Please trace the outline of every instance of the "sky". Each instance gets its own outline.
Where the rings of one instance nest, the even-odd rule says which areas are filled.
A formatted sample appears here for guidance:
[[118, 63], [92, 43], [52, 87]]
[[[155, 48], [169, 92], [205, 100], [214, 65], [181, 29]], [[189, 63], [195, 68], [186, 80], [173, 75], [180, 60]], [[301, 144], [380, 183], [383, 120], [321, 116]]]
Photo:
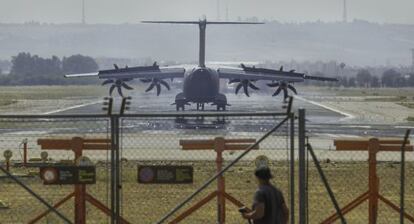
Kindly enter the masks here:
[[[192, 20], [197, 19], [204, 15], [213, 20], [217, 20], [217, 0], [85, 0], [86, 10], [86, 23], [108, 23], [112, 24], [129, 23], [137, 23], [142, 20], [154, 19], [161, 20]], [[261, 19], [273, 19], [282, 22], [312, 22], [316, 21], [333, 22], [342, 20], [343, 0], [220, 0], [220, 19], [225, 20], [226, 16], [226, 8], [228, 8], [228, 20], [236, 20], [239, 16], [244, 18], [256, 16]], [[0, 0], [0, 23], [21, 23], [33, 21], [43, 23], [76, 23], [81, 21], [82, 15], [82, 0]], [[347, 7], [348, 21], [355, 19], [367, 20], [371, 22], [382, 23], [414, 24], [414, 0], [347, 0]]]

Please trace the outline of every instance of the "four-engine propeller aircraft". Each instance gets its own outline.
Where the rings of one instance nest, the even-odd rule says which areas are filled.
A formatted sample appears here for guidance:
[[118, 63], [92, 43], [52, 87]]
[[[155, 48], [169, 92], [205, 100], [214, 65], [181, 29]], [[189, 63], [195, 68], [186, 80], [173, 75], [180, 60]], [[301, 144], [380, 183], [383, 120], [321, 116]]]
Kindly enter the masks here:
[[75, 77], [98, 76], [99, 79], [105, 79], [102, 85], [111, 84], [109, 91], [110, 95], [117, 89], [119, 95], [123, 96], [122, 88], [129, 90], [134, 89], [126, 83], [134, 79], [140, 79], [142, 82], [150, 84], [146, 92], [156, 89], [157, 95], [159, 95], [163, 86], [169, 90], [170, 86], [166, 80], [179, 78], [183, 78], [183, 91], [175, 96], [175, 100], [176, 110], [184, 110], [186, 105], [193, 103], [197, 103], [197, 110], [204, 110], [204, 104], [209, 103], [216, 106], [217, 110], [225, 110], [228, 105], [226, 96], [219, 92], [219, 87], [220, 79], [228, 79], [230, 83], [238, 83], [235, 89], [236, 95], [243, 88], [245, 95], [249, 97], [249, 88], [256, 90], [260, 90], [254, 83], [259, 80], [271, 81], [267, 85], [272, 88], [277, 88], [273, 95], [276, 96], [283, 91], [284, 101], [288, 96], [288, 88], [297, 95], [297, 90], [290, 84], [298, 82], [302, 82], [307, 79], [311, 80], [326, 81], [337, 81], [336, 79], [323, 77], [309, 76], [302, 73], [295, 72], [295, 70], [283, 71], [283, 66], [278, 70], [261, 68], [249, 67], [242, 64], [240, 68], [222, 68], [214, 69], [205, 66], [205, 54], [206, 26], [209, 24], [262, 24], [251, 22], [211, 22], [205, 19], [197, 21], [143, 21], [143, 23], [191, 24], [195, 24], [199, 26], [199, 61], [198, 66], [189, 71], [184, 68], [174, 67], [159, 67], [156, 62], [151, 66], [143, 66], [119, 68], [116, 64], [114, 69], [100, 71], [95, 73], [77, 74], [66, 75], [65, 77]]

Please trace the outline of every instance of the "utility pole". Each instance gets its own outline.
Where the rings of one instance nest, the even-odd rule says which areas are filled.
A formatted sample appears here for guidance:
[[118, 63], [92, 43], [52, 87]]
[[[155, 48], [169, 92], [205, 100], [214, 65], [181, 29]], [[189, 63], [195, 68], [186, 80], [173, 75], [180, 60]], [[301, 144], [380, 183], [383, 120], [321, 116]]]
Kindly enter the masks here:
[[229, 21], [229, 15], [228, 2], [230, 0], [227, 0], [226, 3], [226, 21]]
[[85, 17], [85, 0], [82, 0], [82, 24], [85, 25], [86, 24]]
[[414, 48], [411, 49], [412, 55], [412, 59], [411, 70], [413, 74], [414, 72]]
[[220, 21], [220, 0], [217, 0], [217, 21]]
[[343, 22], [346, 23], [347, 23], [347, 2], [346, 1], [348, 0], [343, 0]]

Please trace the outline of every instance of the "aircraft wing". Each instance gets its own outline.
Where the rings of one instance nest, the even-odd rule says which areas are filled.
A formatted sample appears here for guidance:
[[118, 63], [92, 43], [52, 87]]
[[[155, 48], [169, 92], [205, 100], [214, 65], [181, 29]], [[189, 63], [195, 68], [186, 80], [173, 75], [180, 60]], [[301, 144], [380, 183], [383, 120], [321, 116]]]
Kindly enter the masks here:
[[83, 77], [92, 77], [96, 76], [100, 79], [118, 79], [122, 80], [129, 79], [151, 79], [155, 78], [159, 79], [180, 78], [184, 78], [185, 68], [165, 67], [160, 67], [154, 63], [154, 65], [150, 66], [142, 66], [134, 67], [118, 68], [115, 64], [115, 69], [103, 70], [95, 73], [73, 74], [65, 75], [66, 78]]
[[253, 81], [264, 80], [284, 82], [291, 83], [298, 82], [302, 82], [307, 79], [311, 80], [324, 81], [338, 81], [337, 79], [333, 78], [326, 77], [310, 76], [303, 73], [299, 73], [294, 70], [288, 71], [283, 71], [282, 66], [280, 70], [261, 68], [247, 67], [242, 64], [240, 68], [218, 68], [218, 73], [220, 78], [228, 79], [233, 80], [249, 80]]
[[278, 73], [273, 73], [257, 72], [247, 71], [241, 68], [220, 68], [217, 70], [220, 78], [228, 79], [233, 80], [233, 79], [244, 80], [255, 80], [253, 81], [262, 80], [277, 81], [298, 82], [302, 82], [304, 74], [297, 73], [293, 73], [285, 72], [281, 73], [277, 72]]

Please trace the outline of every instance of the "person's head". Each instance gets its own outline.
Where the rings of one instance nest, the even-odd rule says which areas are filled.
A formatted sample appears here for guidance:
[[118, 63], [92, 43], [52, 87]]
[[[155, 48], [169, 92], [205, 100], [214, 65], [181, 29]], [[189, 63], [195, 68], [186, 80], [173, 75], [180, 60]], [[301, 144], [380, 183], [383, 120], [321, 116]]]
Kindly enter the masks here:
[[268, 183], [271, 178], [273, 177], [270, 170], [267, 166], [258, 166], [260, 167], [256, 168], [255, 173], [254, 173], [256, 177], [258, 184], [263, 184]]

